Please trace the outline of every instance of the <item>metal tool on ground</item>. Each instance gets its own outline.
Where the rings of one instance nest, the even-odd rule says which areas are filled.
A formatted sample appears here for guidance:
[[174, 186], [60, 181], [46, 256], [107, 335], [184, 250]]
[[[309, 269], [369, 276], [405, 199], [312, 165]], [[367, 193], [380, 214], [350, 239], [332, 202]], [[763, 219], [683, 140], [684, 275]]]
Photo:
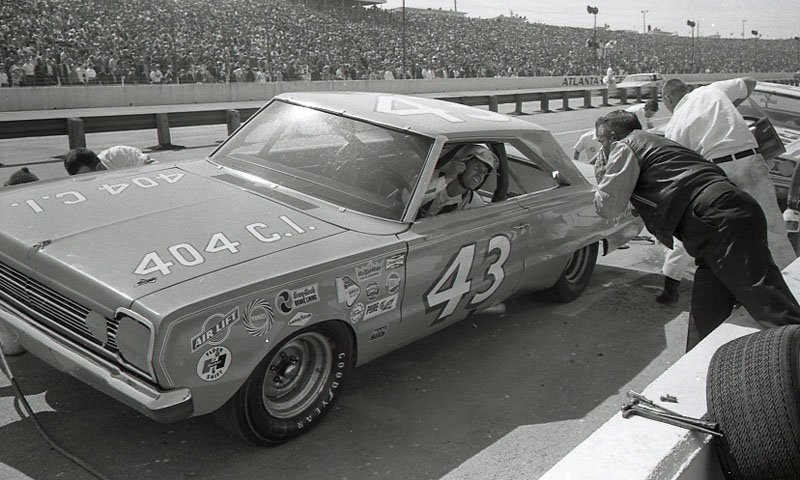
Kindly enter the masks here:
[[715, 436], [722, 437], [723, 435], [717, 423], [695, 418], [689, 417], [656, 404], [641, 394], [631, 390], [626, 394], [631, 401], [627, 402], [621, 409], [623, 418], [629, 418], [634, 415], [638, 415], [653, 420], [669, 424], [675, 426], [705, 433]]

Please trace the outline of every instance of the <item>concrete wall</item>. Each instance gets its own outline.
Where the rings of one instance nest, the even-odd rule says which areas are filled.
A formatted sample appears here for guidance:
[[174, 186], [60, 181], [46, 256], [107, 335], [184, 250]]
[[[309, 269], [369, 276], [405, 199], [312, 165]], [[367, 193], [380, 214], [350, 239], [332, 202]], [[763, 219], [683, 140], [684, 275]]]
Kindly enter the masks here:
[[[252, 83], [168, 85], [139, 85], [117, 86], [9, 88], [0, 88], [0, 112], [81, 108], [162, 105], [253, 101], [266, 101], [278, 93], [297, 91], [364, 91], [409, 94], [439, 93], [443, 92], [494, 91], [545, 89], [579, 89], [603, 87], [600, 76], [555, 76], [549, 77], [480, 78], [423, 80], [369, 80], [347, 81], [286, 82], [264, 84]], [[744, 75], [732, 73], [724, 74], [680, 75], [686, 81], [703, 81], [707, 82]], [[750, 74], [756, 78], [765, 80], [792, 79], [792, 73], [771, 74]]]
[[[710, 436], [636, 416], [625, 419], [619, 412], [549, 470], [540, 480], [605, 480], [614, 479], [637, 480], [722, 480], [723, 476]], [[722, 345], [736, 338], [758, 331], [759, 328], [741, 307], [730, 318], [647, 387], [642, 393], [650, 399], [684, 415], [700, 419], [707, 413], [706, 398], [706, 377], [712, 355]], [[784, 278], [795, 296], [800, 298], [800, 258], [784, 269]], [[667, 393], [680, 399], [677, 404], [659, 402], [660, 397]]]

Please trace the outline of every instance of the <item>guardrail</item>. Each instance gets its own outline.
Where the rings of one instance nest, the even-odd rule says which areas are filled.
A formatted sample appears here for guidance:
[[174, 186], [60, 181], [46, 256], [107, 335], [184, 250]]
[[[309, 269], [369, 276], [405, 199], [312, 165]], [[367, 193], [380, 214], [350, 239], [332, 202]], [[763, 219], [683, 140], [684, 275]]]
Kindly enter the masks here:
[[[157, 129], [158, 143], [150, 150], [163, 150], [183, 148], [172, 144], [170, 128], [226, 124], [229, 135], [258, 110], [258, 108], [242, 108], [237, 109], [197, 110], [141, 114], [131, 114], [15, 120], [0, 121], [0, 139], [67, 135], [70, 149], [86, 146], [86, 134], [133, 130]], [[432, 94], [434, 98], [472, 106], [488, 106], [491, 111], [498, 111], [498, 105], [511, 103], [515, 104], [514, 114], [523, 115], [523, 102], [540, 102], [540, 112], [551, 112], [550, 101], [561, 100], [561, 111], [572, 110], [569, 104], [570, 99], [583, 98], [583, 108], [594, 108], [592, 97], [597, 96], [602, 98], [602, 106], [610, 106], [608, 88], [594, 88], [579, 90], [556, 90], [522, 91], [449, 95], [445, 94]], [[626, 91], [620, 90], [619, 105], [629, 104]], [[636, 88], [634, 97], [637, 102], [641, 101], [643, 93], [641, 88]], [[652, 94], [658, 93], [653, 89]]]
[[[237, 109], [194, 110], [156, 113], [71, 117], [0, 121], [0, 139], [67, 135], [70, 149], [86, 146], [86, 134], [133, 130], [156, 129], [159, 143], [150, 150], [165, 150], [182, 148], [171, 143], [170, 128], [226, 124], [229, 135], [258, 110], [258, 108], [241, 108]], [[523, 103], [540, 102], [538, 113], [550, 113], [550, 101], [561, 101], [560, 111], [574, 110], [568, 105], [571, 99], [583, 99], [582, 108], [594, 108], [593, 97], [602, 97], [600, 106], [609, 106], [609, 88], [595, 88], [581, 89], [538, 89], [534, 91], [515, 90], [509, 91], [462, 93], [437, 93], [424, 95], [438, 99], [473, 106], [488, 106], [489, 110], [497, 112], [500, 104], [515, 104], [514, 114], [524, 116]], [[627, 89], [617, 89], [618, 105], [629, 105], [629, 99], [641, 103], [645, 95], [658, 96], [657, 88], [644, 89], [637, 87], [630, 90], [634, 93], [629, 97]], [[797, 80], [777, 80], [783, 83], [797, 84]], [[691, 82], [699, 85], [706, 82]]]

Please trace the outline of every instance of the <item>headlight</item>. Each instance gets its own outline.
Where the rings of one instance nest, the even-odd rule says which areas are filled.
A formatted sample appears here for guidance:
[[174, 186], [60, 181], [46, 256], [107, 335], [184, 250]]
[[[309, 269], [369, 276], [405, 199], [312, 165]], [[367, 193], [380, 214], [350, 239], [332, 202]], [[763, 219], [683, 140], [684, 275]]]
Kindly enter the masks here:
[[132, 317], [125, 314], [121, 314], [119, 324], [116, 334], [116, 342], [122, 359], [127, 363], [144, 373], [153, 380], [155, 380], [153, 373], [151, 361], [154, 341], [151, 326], [140, 320]]

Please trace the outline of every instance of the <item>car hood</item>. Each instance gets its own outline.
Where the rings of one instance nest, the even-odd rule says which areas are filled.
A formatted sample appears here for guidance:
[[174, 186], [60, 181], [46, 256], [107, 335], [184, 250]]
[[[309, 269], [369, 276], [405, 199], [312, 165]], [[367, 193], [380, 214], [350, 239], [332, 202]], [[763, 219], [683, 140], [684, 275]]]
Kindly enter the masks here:
[[[341, 227], [325, 222], [299, 209], [223, 182], [174, 167], [156, 167], [75, 177], [59, 181], [28, 184], [20, 188], [6, 188], [0, 194], [0, 247], [3, 261], [57, 290], [73, 292], [73, 297], [84, 299], [87, 305], [127, 306], [136, 298], [190, 279], [262, 256], [278, 252], [344, 231]], [[306, 204], [305, 209], [314, 209], [314, 205]]]

